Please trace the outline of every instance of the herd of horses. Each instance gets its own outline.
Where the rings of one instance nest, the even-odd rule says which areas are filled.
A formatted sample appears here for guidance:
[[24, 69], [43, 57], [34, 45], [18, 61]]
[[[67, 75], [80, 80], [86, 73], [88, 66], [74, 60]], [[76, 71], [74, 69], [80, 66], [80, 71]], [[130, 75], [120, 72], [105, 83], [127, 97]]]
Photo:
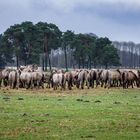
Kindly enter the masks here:
[[89, 69], [75, 69], [68, 71], [67, 71], [60, 69], [55, 69], [51, 71], [46, 72], [41, 70], [37, 65], [29, 65], [27, 66], [20, 66], [17, 70], [13, 69], [6, 68], [0, 71], [0, 86], [9, 87], [14, 89], [15, 88], [27, 88], [25, 89], [34, 88], [44, 88], [44, 87], [48, 88], [52, 88], [56, 91], [59, 87], [62, 90], [68, 89], [70, 90], [74, 88], [74, 87], [84, 89], [86, 85], [87, 89], [100, 86], [106, 88], [115, 87], [119, 87], [126, 88], [131, 87], [133, 88], [134, 86], [139, 88], [140, 86], [140, 70], [136, 69]]

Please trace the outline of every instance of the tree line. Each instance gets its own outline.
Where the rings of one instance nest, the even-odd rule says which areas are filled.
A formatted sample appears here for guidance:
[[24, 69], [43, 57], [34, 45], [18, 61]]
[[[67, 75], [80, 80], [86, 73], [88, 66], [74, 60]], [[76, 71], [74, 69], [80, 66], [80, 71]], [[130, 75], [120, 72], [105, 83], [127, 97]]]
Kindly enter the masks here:
[[140, 68], [140, 44], [136, 44], [133, 42], [122, 42], [114, 41], [113, 43], [114, 47], [118, 49], [118, 53], [120, 58], [120, 61], [121, 63], [124, 68]]
[[119, 57], [117, 51], [117, 49], [113, 46], [111, 41], [107, 37], [103, 38], [102, 37], [100, 38], [96, 36], [89, 34], [76, 34], [72, 31], [68, 30], [66, 32], [62, 32], [59, 28], [59, 27], [54, 24], [45, 22], [39, 22], [36, 24], [31, 23], [33, 22], [27, 21], [9, 27], [4, 33], [0, 35], [0, 66], [2, 67], [9, 64], [13, 64], [15, 61], [18, 68], [21, 64], [25, 65], [34, 63], [40, 65], [40, 58], [41, 60], [41, 65], [45, 70], [49, 66], [50, 70], [52, 66], [52, 63], [50, 57], [51, 51], [54, 51], [60, 49], [64, 52], [64, 56], [65, 66], [66, 70], [68, 70], [68, 57], [69, 51], [71, 51], [75, 61], [76, 61], [76, 67], [81, 68], [88, 68], [100, 66], [103, 66], [107, 68], [109, 66], [115, 66], [120, 65]]

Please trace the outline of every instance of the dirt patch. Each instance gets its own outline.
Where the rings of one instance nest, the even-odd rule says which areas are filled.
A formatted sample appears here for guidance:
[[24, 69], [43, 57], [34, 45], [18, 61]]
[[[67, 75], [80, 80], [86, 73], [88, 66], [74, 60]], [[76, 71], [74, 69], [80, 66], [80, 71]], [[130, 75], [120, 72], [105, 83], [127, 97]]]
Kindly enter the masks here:
[[95, 103], [101, 103], [101, 101], [100, 100], [96, 100]]
[[0, 107], [0, 110], [4, 110], [5, 108], [4, 107]]
[[137, 96], [134, 96], [134, 98], [137, 98]]
[[31, 120], [31, 123], [42, 123], [46, 121], [47, 120]]
[[50, 116], [50, 114], [43, 114], [43, 116]]
[[24, 98], [20, 97], [16, 100], [24, 100]]
[[76, 99], [76, 101], [78, 101], [82, 102], [84, 100], [82, 99]]
[[91, 101], [87, 100], [83, 101], [86, 102], [87, 102], [87, 103]]
[[29, 116], [34, 117], [38, 117], [36, 116], [40, 117], [38, 116], [43, 117], [45, 116], [46, 117], [51, 115], [48, 113], [45, 114], [33, 114]]
[[3, 100], [8, 101], [10, 101], [10, 97], [3, 97]]
[[25, 127], [23, 128], [18, 127], [11, 129], [6, 132], [1, 133], [1, 136], [8, 137], [17, 137], [21, 134], [28, 133], [35, 133], [37, 131], [35, 127]]
[[118, 102], [116, 101], [112, 104], [121, 104], [121, 102]]
[[86, 138], [91, 139], [92, 137], [93, 140], [95, 140], [93, 139], [97, 137], [93, 135], [89, 135], [85, 136], [82, 136], [80, 137], [85, 139]]
[[22, 115], [23, 117], [28, 116], [27, 113], [23, 113]]

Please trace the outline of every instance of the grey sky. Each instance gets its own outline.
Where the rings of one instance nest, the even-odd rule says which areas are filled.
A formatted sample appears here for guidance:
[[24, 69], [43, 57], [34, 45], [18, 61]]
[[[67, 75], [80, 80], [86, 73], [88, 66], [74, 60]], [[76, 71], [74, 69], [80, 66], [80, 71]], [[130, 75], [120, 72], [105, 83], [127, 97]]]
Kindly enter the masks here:
[[133, 41], [140, 44], [140, 0], [0, 0], [0, 20], [1, 18], [0, 27], [0, 33], [2, 33], [11, 25], [25, 21], [31, 21], [35, 23], [41, 21], [50, 23], [51, 22], [55, 24], [63, 31], [67, 30], [67, 29], [75, 31], [75, 33], [87, 33], [91, 32], [103, 37], [108, 36], [111, 40], [124, 41]]

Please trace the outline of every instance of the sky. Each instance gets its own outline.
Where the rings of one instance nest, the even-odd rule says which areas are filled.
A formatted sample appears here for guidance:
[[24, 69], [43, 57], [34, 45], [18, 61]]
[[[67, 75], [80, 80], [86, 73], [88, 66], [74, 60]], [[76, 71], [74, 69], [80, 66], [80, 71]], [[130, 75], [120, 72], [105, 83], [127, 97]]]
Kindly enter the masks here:
[[12, 25], [20, 23], [24, 21], [32, 21], [34, 24], [40, 21], [44, 22], [53, 23], [57, 25], [62, 31], [71, 30], [77, 33], [93, 33], [100, 37], [107, 37], [113, 41], [132, 41], [136, 43], [140, 43], [140, 0], [0, 0], [0, 33], [2, 33], [8, 28]]

